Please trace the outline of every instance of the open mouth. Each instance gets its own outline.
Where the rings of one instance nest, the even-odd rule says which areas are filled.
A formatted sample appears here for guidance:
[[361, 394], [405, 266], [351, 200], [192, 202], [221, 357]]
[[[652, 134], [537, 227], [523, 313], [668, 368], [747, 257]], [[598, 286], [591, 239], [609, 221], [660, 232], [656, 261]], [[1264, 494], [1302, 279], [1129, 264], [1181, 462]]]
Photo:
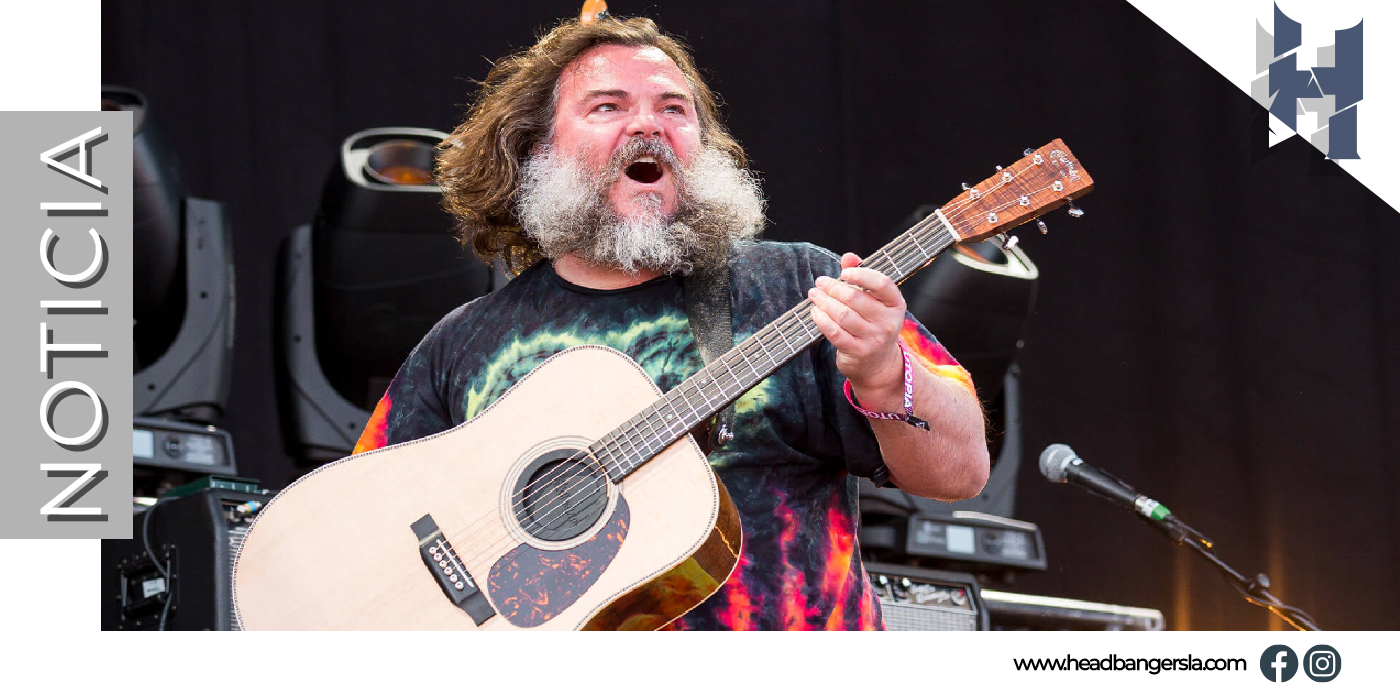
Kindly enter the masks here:
[[643, 157], [627, 167], [624, 172], [627, 177], [640, 183], [649, 184], [656, 182], [664, 175], [663, 170], [660, 164], [650, 157]]

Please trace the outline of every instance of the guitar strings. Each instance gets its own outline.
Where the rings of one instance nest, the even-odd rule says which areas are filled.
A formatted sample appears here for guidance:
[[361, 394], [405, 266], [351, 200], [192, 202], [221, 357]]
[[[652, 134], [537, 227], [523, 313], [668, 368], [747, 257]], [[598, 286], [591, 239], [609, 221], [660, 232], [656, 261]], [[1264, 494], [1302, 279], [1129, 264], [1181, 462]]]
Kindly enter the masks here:
[[[575, 501], [590, 499], [606, 488], [606, 484], [600, 483], [582, 495], [573, 490], [579, 483], [589, 479], [589, 474], [596, 474], [590, 464], [578, 459], [585, 455], [587, 451], [580, 451], [571, 458], [575, 464], [558, 471], [548, 479], [528, 486], [537, 489], [554, 486], [557, 493], [535, 507], [540, 508], [554, 504], [550, 510], [533, 518], [538, 522], [543, 518], [552, 518], [545, 523], [546, 527], [557, 523], [558, 518], [572, 516]], [[639, 421], [635, 416], [628, 424], [610, 434], [596, 445], [597, 451], [603, 456], [641, 461], [646, 449], [666, 449], [673, 440], [641, 440], [641, 447], [634, 445], [628, 432], [640, 422], [646, 422], [648, 428], [655, 429], [649, 416]], [[894, 260], [896, 256], [903, 257], [913, 249], [917, 249], [919, 254], [914, 259], [932, 260], [916, 236], [938, 228], [938, 221], [924, 221], [909, 230], [910, 235], [902, 238], [897, 244], [878, 251], [864, 262], [866, 266], [873, 267], [881, 266], [888, 261], [894, 264], [893, 276], [908, 276], [898, 270], [909, 261]], [[676, 397], [684, 401], [692, 414], [699, 414], [689, 397], [691, 393], [703, 394], [702, 386], [707, 382], [712, 382], [732, 392], [743, 385], [731, 364], [725, 363], [722, 368], [728, 371], [735, 386], [727, 388], [720, 376], [711, 372], [705, 377], [696, 376], [697, 381], [688, 380], [679, 387], [675, 397], [665, 397], [658, 404], [668, 405], [679, 410], [679, 406], [674, 403]], [[805, 302], [786, 313], [786, 317], [759, 334], [760, 341], [764, 332], [781, 337], [790, 336], [794, 326], [801, 326], [808, 317], [802, 313], [810, 304]], [[685, 432], [672, 425], [673, 413], [665, 421], [665, 427], [681, 434]], [[487, 548], [473, 547], [474, 553], [491, 553], [496, 543], [490, 543]], [[752, 363], [748, 362], [746, 353], [734, 352], [735, 357], [745, 359], [752, 371]], [[522, 505], [521, 499], [512, 498], [512, 508]], [[784, 344], [795, 355], [799, 350], [793, 348], [789, 342]], [[704, 402], [712, 413], [716, 408], [709, 401]], [[650, 409], [638, 415], [657, 414], [656, 410]], [[772, 359], [761, 341], [758, 346]], [[682, 419], [678, 425], [684, 427], [688, 420]], [[523, 496], [524, 488], [514, 496]], [[473, 529], [470, 524], [463, 532]], [[565, 513], [555, 515], [562, 508]], [[599, 461], [599, 467], [608, 468]], [[940, 242], [934, 241], [936, 249]], [[717, 366], [722, 363], [715, 363], [711, 367]]]
[[[1007, 202], [997, 207], [985, 210], [980, 214], [987, 214], [1000, 212], [1016, 204], [1012, 202]], [[1046, 190], [1053, 189], [1053, 185], [1046, 186], [1026, 193], [1025, 196], [1029, 197], [1040, 193]], [[965, 219], [960, 222], [965, 224], [974, 221], [974, 219]]]
[[[696, 377], [696, 381], [683, 383], [674, 397], [667, 399], [668, 403], [674, 406], [674, 399], [677, 398], [684, 401], [691, 412], [695, 412], [695, 405], [690, 400], [692, 394], [698, 394], [702, 399], [704, 395], [703, 387], [705, 383], [713, 381], [719, 384], [719, 376], [711, 372], [706, 373], [697, 373]], [[616, 442], [618, 447], [623, 447], [625, 453], [629, 449], [636, 451], [635, 446], [627, 446], [622, 444], [620, 440], [625, 439], [630, 442], [631, 438], [627, 433], [639, 423], [644, 421], [648, 423], [648, 427], [651, 427], [651, 417], [646, 417], [639, 421], [636, 416], [625, 425], [609, 434], [605, 439], [611, 438]], [[968, 209], [978, 203], [971, 199], [962, 201], [960, 206], [951, 207], [948, 212], [956, 216], [964, 210]], [[998, 183], [988, 190], [988, 195], [1001, 188], [1006, 181], [1004, 179], [1003, 183]], [[919, 231], [921, 226], [916, 226], [910, 229], [912, 233], [919, 233], [926, 232], [929, 227], [921, 227], [926, 231]], [[726, 364], [722, 368], [730, 372], [731, 376], [734, 376], [733, 368]], [[873, 262], [875, 257], [880, 252], [876, 252], [867, 263]], [[655, 410], [643, 411], [643, 414], [649, 413], [656, 414]], [[1026, 170], [1025, 169], [1018, 171], [1018, 175]], [[965, 223], [968, 221], [964, 220], [956, 223]], [[747, 360], [747, 356], [739, 355], [743, 358]], [[600, 449], [608, 445], [599, 445]], [[912, 242], [917, 244], [917, 239]], [[713, 410], [713, 406], [707, 406]], [[675, 406], [678, 410], [680, 406]], [[987, 213], [984, 209], [983, 214]]]
[[[555, 495], [535, 507], [551, 506], [549, 510], [533, 518], [537, 523], [547, 518], [546, 527], [557, 524], [560, 519], [574, 516], [574, 506], [591, 504], [592, 499], [606, 491], [608, 485], [600, 481], [581, 492], [576, 489], [579, 484], [597, 477], [597, 473], [590, 464], [577, 461], [544, 481], [532, 484], [531, 488], [554, 485], [556, 489]], [[894, 273], [899, 273], [899, 268], [928, 256], [913, 235], [897, 246], [892, 247], [887, 251], [879, 251], [864, 262], [872, 268], [889, 261], [895, 265]], [[806, 311], [811, 304], [805, 300], [796, 307], [785, 313], [785, 317], [768, 327], [767, 336], [791, 337], [792, 331], [810, 323], [809, 316], [800, 312]], [[470, 547], [473, 564], [479, 563], [481, 555], [492, 555], [502, 539], [498, 538], [496, 542], [488, 543], [485, 548], [478, 546]], [[627, 448], [615, 438], [612, 442], [623, 449], [617, 456], [630, 460], [642, 457], [646, 453], [634, 445]], [[673, 441], [661, 440], [642, 440], [642, 448], [665, 450]], [[691, 413], [697, 413], [694, 404], [689, 401], [686, 390], [698, 391], [699, 382], [689, 387], [680, 387], [679, 398], [686, 401]], [[935, 221], [927, 225], [911, 228], [914, 235], [925, 233], [938, 227]], [[725, 388], [732, 391], [744, 384], [731, 372], [734, 386]], [[602, 452], [613, 452], [606, 441], [601, 441]], [[676, 428], [668, 419], [666, 427], [684, 435], [683, 431]], [[911, 252], [917, 252], [911, 259], [900, 261], [895, 257], [904, 257]], [[722, 380], [716, 375], [709, 378], [723, 386]], [[523, 505], [513, 498], [512, 507]], [[679, 424], [682, 428], [688, 421], [682, 419]], [[706, 402], [708, 407], [713, 411], [715, 407]], [[505, 539], [511, 539], [507, 531]], [[785, 343], [791, 351], [791, 344]], [[523, 495], [523, 489], [516, 495]], [[761, 341], [758, 346], [764, 347]], [[575, 457], [582, 455], [576, 452]], [[452, 536], [459, 537], [461, 533]], [[799, 351], [793, 350], [794, 355]]]
[[[984, 193], [979, 193], [978, 199], [972, 199], [970, 194], [968, 202], [976, 202], [995, 192], [1004, 185], [1008, 185], [1013, 182], [1020, 182], [1022, 174], [1041, 166], [1029, 165], [1014, 173], [1011, 179], [1002, 181]], [[991, 213], [999, 212], [1015, 204], [1008, 199], [1004, 204], [993, 208], [984, 209], [977, 214], [978, 217]], [[1028, 198], [1054, 187], [1053, 182], [1042, 187], [1023, 193], [1023, 196]], [[956, 228], [963, 224], [970, 224], [975, 222], [976, 218], [966, 218], [955, 222], [950, 218], [950, 222]], [[968, 206], [958, 211], [953, 215], [962, 214], [972, 207]], [[1070, 193], [1066, 192], [1064, 196], [1068, 197]]]
[[[658, 414], [655, 406], [668, 404], [679, 411], [680, 407], [674, 400], [684, 401], [692, 414], [698, 413], [691, 399], [692, 394], [703, 396], [703, 386], [709, 381], [729, 390], [721, 374], [710, 371], [704, 377], [697, 373], [697, 381], [688, 380], [681, 385], [671, 398], [664, 398], [640, 414], [641, 420], [635, 417], [625, 425], [609, 434], [595, 446], [604, 456], [619, 457], [629, 461], [641, 456], [645, 450], [655, 447], [652, 440], [633, 441], [630, 433], [638, 423], [647, 423], [646, 428], [655, 429], [653, 418]], [[576, 465], [573, 469], [559, 470], [549, 479], [528, 486], [533, 489], [547, 487], [562, 479], [566, 480], [592, 470], [591, 466], [578, 458], [586, 456], [586, 451], [580, 451], [571, 456]], [[782, 323], [776, 323], [758, 334], [759, 341], [765, 340], [765, 334], [770, 337], [774, 335], [783, 336], [792, 330], [794, 317], [800, 318], [805, 306], [789, 311]], [[721, 357], [722, 362], [714, 363], [711, 368], [722, 365], [722, 369], [728, 372], [735, 387], [743, 383], [731, 362], [725, 363]], [[744, 359], [754, 374], [752, 364], [742, 346], [727, 354], [734, 356], [728, 359]], [[512, 496], [512, 506], [521, 505], [518, 497], [524, 494], [523, 489]], [[674, 417], [665, 420], [665, 427], [680, 432], [672, 423]], [[716, 409], [709, 401], [704, 401], [709, 409]], [[683, 427], [687, 421], [683, 418], [679, 425]], [[759, 347], [764, 347], [764, 342], [758, 342]], [[548, 505], [548, 500], [539, 506]], [[924, 226], [925, 231], [933, 227]]]
[[[801, 317], [807, 307], [803, 306], [787, 312], [786, 316], [762, 331], [754, 338], [729, 352], [718, 361], [698, 372], [656, 403], [607, 435], [596, 446], [607, 456], [621, 456], [629, 460], [642, 454], [645, 448], [653, 447], [650, 440], [632, 440], [636, 425], [643, 423], [648, 430], [655, 430], [660, 411], [669, 408], [681, 414], [681, 421], [675, 424], [676, 413], [668, 413], [662, 422], [665, 428], [681, 432], [679, 427], [699, 418], [698, 404], [702, 403], [711, 411], [718, 409], [706, 396], [706, 388], [712, 384], [728, 390], [744, 383], [743, 371], [734, 360], [743, 360], [748, 366], [749, 381], [759, 381], [763, 373], [756, 371], [750, 357], [757, 355], [751, 349], [762, 349], [771, 361], [774, 356], [766, 350], [775, 343], [768, 342], [775, 335], [781, 338], [790, 337], [794, 317]], [[784, 342], [785, 349], [794, 352], [799, 349], [790, 342]], [[871, 262], [879, 262], [872, 256]]]
[[[671, 444], [663, 438], [654, 446], [650, 440], [642, 440], [640, 448], [631, 442], [631, 437], [628, 433], [640, 422], [646, 422], [648, 428], [652, 428], [650, 416], [639, 421], [635, 416], [627, 425], [609, 434], [610, 439], [599, 440], [597, 451], [604, 456], [621, 457], [624, 461], [642, 457], [646, 450], [657, 448], [664, 449]], [[563, 517], [573, 515], [571, 497], [578, 495], [573, 492], [578, 483], [588, 478], [588, 474], [594, 470], [587, 463], [580, 463], [574, 470], [565, 469], [552, 476], [550, 480], [540, 483], [547, 486], [553, 481], [562, 480], [563, 484], [555, 484], [559, 489], [559, 494], [544, 502], [541, 506], [549, 505], [560, 499], [564, 500], [544, 514], [545, 517], [553, 516], [560, 508], [564, 509]], [[921, 222], [910, 229], [910, 235], [906, 240], [896, 241], [897, 245], [882, 249], [863, 261], [865, 266], [874, 268], [882, 265], [886, 261], [881, 256], [891, 260], [896, 256], [909, 252], [910, 246], [922, 248], [916, 237], [937, 227], [932, 223]], [[723, 379], [708, 368], [701, 372], [708, 371], [703, 377], [699, 372], [694, 376], [695, 381], [687, 381], [681, 385], [673, 398], [662, 397], [667, 404], [679, 409], [674, 403], [675, 397], [683, 400], [692, 414], [699, 413], [689, 398], [692, 393], [696, 394], [697, 398], [704, 399], [704, 387], [707, 382], [711, 382], [725, 389], [734, 390], [724, 386]], [[794, 325], [798, 325], [796, 319], [788, 318], [772, 325], [772, 332], [782, 336], [788, 335]], [[1014, 181], [1030, 167], [1015, 172], [1013, 176], [998, 183], [988, 190], [987, 195], [995, 192], [1007, 184]], [[949, 208], [955, 216], [981, 202], [968, 198], [962, 206]], [[731, 378], [735, 383], [735, 387], [742, 385], [730, 364], [722, 363], [722, 369], [729, 372]], [[979, 212], [979, 216], [1003, 210], [1013, 205], [1009, 201], [1001, 206]], [[955, 229], [960, 224], [968, 224], [973, 219], [964, 219], [956, 221], [949, 220]], [[598, 492], [598, 487], [592, 487], [583, 499], [590, 499]], [[1052, 187], [1044, 187], [1030, 192], [1026, 196], [1037, 194]], [[706, 407], [714, 412], [715, 408], [709, 401], [705, 400]], [[799, 308], [792, 310], [788, 314], [800, 317], [800, 314], [792, 314], [793, 311], [804, 310], [799, 303]], [[735, 356], [747, 360], [747, 354], [740, 353]], [[669, 416], [664, 427], [672, 428]], [[657, 412], [650, 408], [641, 415]], [[760, 342], [758, 346], [767, 352], [764, 344]], [[903, 264], [894, 261], [897, 270]], [[549, 525], [555, 524], [555, 520], [549, 520]], [[606, 466], [601, 464], [601, 459], [600, 464], [606, 472]], [[521, 505], [518, 501], [511, 505]], [[688, 421], [682, 420], [681, 426]], [[614, 447], [621, 448], [615, 452]], [[606, 490], [606, 484], [601, 487]]]
[[[550, 507], [548, 511], [534, 517], [537, 523], [543, 518], [551, 518], [545, 523], [546, 527], [556, 524], [559, 518], [572, 516], [576, 501], [588, 501], [600, 490], [606, 490], [606, 484], [600, 484], [589, 489], [588, 493], [581, 495], [575, 492], [576, 486], [596, 473], [585, 457], [591, 457], [585, 449], [570, 458], [573, 464], [557, 471], [549, 479], [526, 486], [538, 490], [553, 488], [555, 493], [535, 508]], [[633, 444], [630, 432], [639, 422], [646, 422], [648, 428], [653, 428], [651, 419], [657, 412], [652, 406], [638, 415], [644, 416], [640, 421], [635, 417], [625, 426], [608, 434], [612, 439], [600, 440], [595, 449], [599, 457], [608, 457], [630, 461], [644, 455], [645, 451], [658, 448], [664, 449], [670, 444], [664, 438], [653, 445], [653, 441], [643, 439], [640, 446]], [[693, 393], [700, 398], [704, 397], [703, 388], [708, 381], [727, 389], [721, 376], [711, 371], [702, 376], [696, 375], [697, 381], [683, 383], [674, 397], [669, 398], [663, 397], [664, 404], [679, 409], [675, 402], [676, 397], [683, 401], [692, 414], [698, 413], [690, 398]], [[935, 222], [921, 222], [910, 230], [910, 235], [892, 247], [878, 251], [865, 261], [865, 266], [876, 267], [886, 261], [881, 258], [881, 253], [886, 253], [885, 257], [890, 259], [908, 252], [911, 247], [921, 247], [916, 236], [935, 228]], [[790, 318], [772, 326], [768, 335], [784, 336], [796, 326], [799, 315], [789, 312]], [[968, 198], [960, 206], [950, 207], [950, 212], [955, 216], [981, 202]], [[732, 365], [725, 363], [721, 369], [728, 371], [735, 387], [742, 385]], [[525, 489], [522, 489], [511, 497], [511, 504], [513, 508], [523, 505]], [[1019, 171], [1011, 178], [998, 183], [988, 190], [988, 194], [995, 192], [1024, 172], [1027, 168]], [[490, 553], [496, 543], [492, 543], [482, 552], [481, 548], [472, 547], [475, 552]], [[664, 424], [666, 428], [682, 433], [671, 424], [672, 418], [667, 418]], [[970, 219], [948, 222], [957, 228], [957, 224], [967, 224]], [[763, 342], [756, 345], [772, 358]], [[748, 361], [747, 354], [739, 353], [735, 357]], [[599, 459], [599, 466], [603, 467], [605, 476], [607, 467]], [[1012, 205], [1008, 203], [994, 210], [998, 211]], [[713, 411], [715, 407], [705, 400], [707, 407]], [[683, 419], [680, 424], [682, 428], [687, 421]], [[896, 269], [902, 265], [895, 260]], [[474, 529], [469, 525], [464, 531]], [[556, 515], [561, 508], [564, 512]]]
[[[510, 499], [512, 510], [523, 505], [527, 489], [543, 490], [553, 488], [555, 493], [535, 508], [549, 507], [549, 510], [534, 518], [537, 522], [544, 518], [549, 518], [546, 527], [556, 524], [560, 517], [567, 517], [573, 515], [573, 507], [581, 500], [586, 503], [600, 490], [606, 490], [607, 485], [603, 483], [593, 486], [581, 499], [574, 489], [578, 483], [588, 479], [590, 474], [596, 473], [589, 458], [594, 456], [587, 450], [580, 450], [568, 459], [569, 466], [559, 470], [548, 479], [528, 485], [513, 494]], [[619, 457], [628, 461], [642, 456], [648, 450], [660, 448], [665, 449], [670, 443], [653, 445], [651, 440], [641, 440], [641, 446], [622, 443], [623, 438], [631, 443], [630, 430], [635, 428], [637, 423], [646, 422], [651, 429], [651, 415], [639, 421], [634, 418], [619, 434], [612, 436], [613, 440], [601, 440], [594, 450], [605, 456]], [[896, 246], [883, 248], [864, 261], [864, 265], [873, 268], [889, 260], [893, 260], [897, 268], [903, 266], [894, 258], [911, 252], [910, 248], [922, 248], [916, 237], [938, 227], [938, 222], [926, 219], [910, 229], [909, 235], [896, 242]], [[706, 381], [711, 381], [725, 389], [723, 379], [710, 371], [706, 376], [688, 386], [682, 385], [675, 398], [683, 399], [692, 413], [697, 413], [694, 405], [690, 400], [690, 394], [694, 393], [704, 397], [702, 387]], [[806, 310], [800, 303], [797, 309], [791, 310], [781, 322], [773, 325], [767, 335], [785, 336], [805, 319], [799, 314], [793, 314], [792, 311]], [[969, 198], [958, 206], [950, 207], [948, 212], [943, 213], [946, 218], [950, 212], [954, 217], [982, 202]], [[499, 541], [488, 544], [485, 548], [467, 545], [474, 555], [491, 553]], [[722, 368], [728, 370], [735, 387], [742, 385], [730, 364], [726, 363]], [[763, 340], [764, 331], [760, 331], [758, 346], [772, 359]], [[993, 186], [986, 194], [990, 194], [1003, 187], [1007, 182], [1014, 181], [1014, 177], [1010, 180], [1006, 180]], [[474, 521], [461, 531], [451, 536], [457, 538], [473, 529]], [[955, 222], [948, 220], [956, 230], [958, 224], [965, 224], [971, 219], [966, 219]], [[638, 415], [657, 414], [652, 406]], [[733, 359], [748, 359], [745, 353], [737, 353]], [[477, 521], [490, 519], [490, 514], [483, 514]], [[666, 428], [675, 430], [669, 419], [665, 423]], [[662, 398], [668, 404], [674, 406], [674, 399]], [[604, 470], [604, 478], [608, 477], [605, 466], [599, 461]], [[997, 210], [1010, 206], [1010, 202]], [[688, 422], [682, 419], [681, 426]], [[1018, 177], [1025, 169], [1016, 173]], [[505, 534], [509, 540], [509, 530]], [[676, 430], [683, 435], [684, 431]]]
[[[577, 460], [581, 453], [575, 453], [575, 463], [558, 471], [548, 479], [530, 486], [538, 491], [554, 486], [556, 491], [551, 496], [535, 506], [534, 522], [542, 522], [546, 527], [557, 523], [561, 517], [571, 517], [576, 506], [587, 502], [607, 486], [599, 482], [584, 492], [577, 491], [578, 484], [596, 477], [597, 473], [590, 464]], [[635, 463], [650, 449], [663, 449], [672, 442], [663, 438], [659, 440], [641, 440], [641, 446], [630, 444], [631, 436], [625, 431], [620, 435], [616, 435], [613, 440], [602, 440], [598, 446], [605, 457], [619, 458]], [[758, 344], [772, 360], [772, 354], [766, 352], [764, 338], [791, 336], [795, 327], [800, 327], [808, 318], [803, 312], [809, 304], [802, 304], [788, 312], [765, 332], [760, 332]], [[703, 382], [693, 382], [677, 393], [679, 398], [687, 403], [692, 414], [698, 413], [689, 396], [703, 386]], [[707, 378], [733, 392], [745, 383], [732, 370], [732, 366], [726, 366], [731, 370], [729, 380], [733, 386], [726, 386], [721, 376], [713, 374]], [[497, 542], [490, 542], [484, 548], [480, 545], [464, 547], [475, 564], [480, 555], [492, 553]], [[678, 433], [689, 421], [683, 417], [677, 424], [673, 417], [666, 420], [665, 427]], [[911, 248], [923, 246], [916, 240], [899, 247], [896, 253], [902, 253]], [[520, 499], [512, 498], [512, 509], [520, 505]], [[882, 262], [873, 255], [870, 263], [877, 264]], [[746, 357], [742, 352], [730, 353], [735, 357]], [[758, 375], [750, 364], [750, 375]], [[651, 420], [647, 418], [648, 427], [654, 427]], [[672, 406], [679, 408], [672, 397]], [[540, 508], [549, 508], [542, 513], [538, 512]], [[933, 227], [923, 226], [924, 232]], [[707, 401], [709, 409], [716, 408]], [[789, 349], [795, 351], [788, 342]], [[466, 530], [476, 529], [469, 526]], [[926, 253], [917, 257], [926, 257]]]

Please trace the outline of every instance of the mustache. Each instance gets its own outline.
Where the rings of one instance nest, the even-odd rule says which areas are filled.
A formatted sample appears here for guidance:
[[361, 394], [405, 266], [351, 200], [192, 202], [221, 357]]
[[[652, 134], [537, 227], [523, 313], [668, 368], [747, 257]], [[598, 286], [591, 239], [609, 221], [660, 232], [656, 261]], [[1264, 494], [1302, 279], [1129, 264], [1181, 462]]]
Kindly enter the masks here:
[[626, 167], [642, 157], [650, 156], [668, 169], [679, 178], [683, 176], [685, 168], [674, 150], [664, 139], [633, 136], [621, 147], [615, 151], [601, 173], [606, 184], [611, 185], [621, 178]]

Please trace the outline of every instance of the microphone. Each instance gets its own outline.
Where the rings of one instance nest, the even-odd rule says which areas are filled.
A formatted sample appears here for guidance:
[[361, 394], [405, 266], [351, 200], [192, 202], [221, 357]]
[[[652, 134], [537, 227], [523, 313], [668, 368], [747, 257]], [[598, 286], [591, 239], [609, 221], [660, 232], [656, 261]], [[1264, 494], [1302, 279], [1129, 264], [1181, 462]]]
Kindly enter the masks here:
[[1066, 444], [1051, 444], [1040, 455], [1040, 471], [1051, 483], [1073, 483], [1122, 507], [1138, 514], [1177, 543], [1189, 546], [1218, 568], [1230, 583], [1248, 602], [1267, 609], [1300, 630], [1318, 630], [1317, 626], [1305, 611], [1286, 605], [1270, 592], [1268, 577], [1261, 573], [1248, 580], [1213, 553], [1214, 542], [1184, 523], [1159, 502], [1135, 491], [1132, 487], [1113, 476], [1086, 463]]
[[1047, 480], [1054, 483], [1073, 483], [1128, 510], [1136, 512], [1148, 520], [1175, 522], [1170, 510], [1152, 498], [1137, 492], [1130, 486], [1114, 477], [1084, 462], [1067, 444], [1051, 444], [1040, 455], [1040, 470]]

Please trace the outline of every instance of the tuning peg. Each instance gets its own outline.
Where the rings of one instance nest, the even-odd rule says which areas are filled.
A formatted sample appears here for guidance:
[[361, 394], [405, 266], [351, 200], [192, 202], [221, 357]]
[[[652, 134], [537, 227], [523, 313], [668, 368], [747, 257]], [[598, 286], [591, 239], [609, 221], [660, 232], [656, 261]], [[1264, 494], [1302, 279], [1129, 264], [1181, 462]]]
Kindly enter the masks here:
[[962, 190], [966, 191], [971, 189], [971, 187], [965, 182], [964, 181], [961, 185]]
[[1036, 223], [1040, 233], [1044, 234], [1048, 234], [1048, 227], [1041, 219], [1036, 219]]
[[1028, 156], [1032, 155], [1033, 151], [1034, 150], [1030, 148], [1026, 148], [1023, 152], [1023, 156]]
[[1083, 216], [1085, 212], [1080, 208], [1074, 204], [1072, 199], [1067, 198], [1066, 200], [1070, 207], [1067, 210], [1067, 214], [1072, 217], [1078, 218]]
[[1003, 234], [997, 237], [1001, 240], [1001, 247], [1003, 251], [1009, 252], [1017, 246], [1018, 242], [1018, 237], [1014, 235], [1008, 237]]
[[995, 170], [999, 172], [999, 171], [1003, 170], [1003, 167], [999, 165], [997, 165], [996, 167], [995, 165]]

